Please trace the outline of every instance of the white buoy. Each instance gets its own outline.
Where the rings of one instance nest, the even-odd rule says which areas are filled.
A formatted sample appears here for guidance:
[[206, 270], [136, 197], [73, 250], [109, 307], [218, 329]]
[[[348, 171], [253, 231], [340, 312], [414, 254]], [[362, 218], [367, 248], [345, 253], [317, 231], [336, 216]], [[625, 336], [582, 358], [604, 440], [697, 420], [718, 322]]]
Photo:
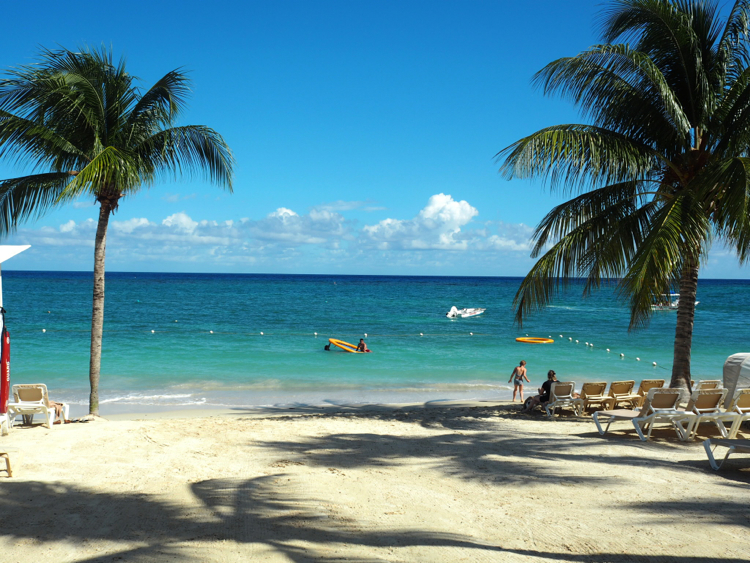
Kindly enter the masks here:
[[153, 330], [151, 330], [152, 335], [154, 333], [156, 332]]
[[42, 332], [45, 333], [46, 333], [46, 329], [42, 329]]
[[209, 330], [210, 334], [212, 334], [215, 332], [211, 330], [210, 332]]
[[314, 335], [316, 336], [319, 334], [316, 332], [314, 332]]
[[636, 357], [636, 361], [640, 361], [640, 358], [638, 357]]
[[549, 336], [547, 337], [551, 339], [553, 337], [551, 335], [547, 335]]
[[473, 332], [468, 333], [473, 336]]
[[591, 342], [590, 347], [594, 347], [594, 344], [592, 343]]
[[366, 333], [363, 334], [365, 335], [363, 336], [368, 337], [368, 334]]
[[571, 341], [573, 340], [572, 337], [569, 337], [569, 341], [573, 342]]
[[261, 332], [260, 331], [260, 335], [263, 335], [265, 333]]
[[420, 336], [424, 336], [423, 333], [420, 333]]
[[653, 367], [654, 366], [657, 366], [657, 363], [656, 362], [652, 362]]
[[585, 342], [585, 345], [587, 346], [590, 344], [587, 342]]
[[576, 343], [579, 343], [579, 340], [575, 340]]
[[621, 352], [620, 357], [624, 357], [624, 353], [622, 353]]
[[565, 337], [561, 334], [558, 336], [561, 338]]
[[173, 321], [176, 323], [179, 321], [177, 320]]
[[605, 350], [608, 352], [610, 352], [610, 349], [608, 348]]

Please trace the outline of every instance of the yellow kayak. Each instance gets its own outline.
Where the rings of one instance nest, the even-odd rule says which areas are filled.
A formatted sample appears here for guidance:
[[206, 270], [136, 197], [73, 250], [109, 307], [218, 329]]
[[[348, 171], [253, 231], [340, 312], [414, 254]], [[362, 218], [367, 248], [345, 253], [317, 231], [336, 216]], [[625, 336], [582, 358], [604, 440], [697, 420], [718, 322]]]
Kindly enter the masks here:
[[332, 338], [329, 338], [329, 343], [347, 352], [354, 353], [365, 353], [358, 350], [356, 345], [340, 340]]

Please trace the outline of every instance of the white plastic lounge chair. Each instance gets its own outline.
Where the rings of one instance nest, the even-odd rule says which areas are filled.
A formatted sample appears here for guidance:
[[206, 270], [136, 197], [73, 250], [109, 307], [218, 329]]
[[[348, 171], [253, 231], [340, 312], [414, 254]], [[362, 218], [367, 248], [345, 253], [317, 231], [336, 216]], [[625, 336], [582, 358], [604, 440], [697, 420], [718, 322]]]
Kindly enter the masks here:
[[641, 401], [641, 396], [633, 392], [635, 384], [635, 380], [629, 380], [625, 381], [611, 382], [610, 387], [609, 394], [613, 401], [611, 401], [611, 408], [616, 409], [621, 404], [630, 405], [631, 408], [636, 408]]
[[[636, 410], [619, 409], [600, 411], [595, 412], [593, 416], [594, 421], [600, 434], [604, 435], [608, 430], [612, 422], [620, 420], [627, 420], [632, 422], [640, 439], [644, 441], [649, 440], [654, 424], [658, 422], [667, 422], [671, 424], [676, 420], [680, 420], [688, 417], [689, 413], [677, 409], [681, 394], [680, 389], [670, 389], [654, 388], [649, 391], [642, 407]], [[608, 422], [606, 428], [602, 429], [600, 417], [608, 417]], [[643, 430], [648, 427], [648, 432], [644, 437]], [[678, 435], [682, 439], [680, 432], [676, 430]]]
[[572, 409], [576, 415], [581, 416], [583, 401], [579, 398], [574, 397], [575, 389], [575, 382], [570, 381], [568, 382], [553, 382], [550, 388], [550, 400], [544, 406], [548, 418], [553, 419], [556, 408], [562, 408], [567, 407]]
[[[706, 439], [703, 443], [710, 465], [714, 469], [718, 471], [731, 454], [736, 452], [743, 453], [750, 453], [750, 440], [744, 439], [740, 440], [720, 439]], [[714, 446], [714, 450], [718, 446], [722, 446], [727, 448], [727, 453], [721, 462], [717, 464], [711, 446]]]
[[[46, 424], [50, 430], [55, 421], [55, 409], [49, 405], [48, 391], [45, 384], [17, 384], [12, 386], [12, 390], [14, 401], [8, 404], [8, 415], [12, 425], [17, 415], [28, 416], [33, 420], [33, 415], [38, 414], [43, 414], [46, 418]], [[69, 416], [69, 405], [63, 403], [63, 408], [64, 420], [68, 420]]]
[[640, 397], [637, 403], [638, 407], [642, 406], [643, 402], [644, 402], [649, 390], [653, 388], [663, 388], [665, 383], [665, 379], [643, 379], [640, 384], [637, 393]]
[[743, 422], [750, 420], [750, 389], [744, 388], [736, 391], [726, 412], [734, 412], [736, 416], [727, 437], [731, 439], [736, 438]]
[[710, 389], [719, 389], [723, 387], [723, 383], [722, 380], [699, 380], [693, 387], [693, 391], [697, 390]]
[[582, 401], [582, 411], [585, 411], [590, 408], [602, 407], [606, 410], [610, 405], [611, 397], [605, 394], [607, 383], [605, 382], [587, 382], [583, 384], [580, 393], [580, 398]]
[[725, 419], [732, 422], [737, 418], [737, 414], [730, 412], [722, 411], [721, 407], [724, 401], [727, 391], [726, 389], [698, 389], [693, 392], [685, 410], [692, 415], [680, 421], [675, 421], [675, 427], [682, 435], [682, 440], [690, 440], [696, 436], [699, 425], [703, 422], [713, 422], [723, 438], [727, 438], [727, 432], [724, 423]]

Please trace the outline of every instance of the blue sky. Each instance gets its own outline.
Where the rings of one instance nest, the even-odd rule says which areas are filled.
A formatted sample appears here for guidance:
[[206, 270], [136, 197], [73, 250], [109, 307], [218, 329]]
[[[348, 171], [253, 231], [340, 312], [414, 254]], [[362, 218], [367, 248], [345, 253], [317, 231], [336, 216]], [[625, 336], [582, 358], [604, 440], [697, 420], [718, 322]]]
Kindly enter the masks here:
[[[233, 195], [201, 181], [180, 181], [151, 187], [124, 201], [111, 223], [107, 249], [108, 271], [238, 272], [439, 275], [524, 275], [531, 265], [527, 241], [533, 227], [560, 198], [550, 195], [539, 182], [505, 181], [497, 172], [494, 154], [514, 141], [546, 125], [579, 121], [572, 105], [542, 96], [530, 84], [531, 75], [553, 59], [577, 53], [596, 42], [596, 2], [372, 1], [179, 2], [134, 0], [124, 5], [76, 1], [11, 3], [3, 7], [6, 22], [12, 22], [0, 37], [0, 69], [33, 62], [41, 48], [111, 45], [146, 89], [168, 71], [183, 66], [193, 79], [193, 96], [180, 124], [205, 124], [222, 133], [237, 160]], [[6, 264], [12, 269], [91, 270], [97, 208], [84, 199], [24, 225], [7, 243], [31, 243], [33, 248]], [[716, 250], [703, 270], [704, 277], [748, 277], [730, 254]], [[24, 174], [24, 170], [0, 163], [0, 178]]]

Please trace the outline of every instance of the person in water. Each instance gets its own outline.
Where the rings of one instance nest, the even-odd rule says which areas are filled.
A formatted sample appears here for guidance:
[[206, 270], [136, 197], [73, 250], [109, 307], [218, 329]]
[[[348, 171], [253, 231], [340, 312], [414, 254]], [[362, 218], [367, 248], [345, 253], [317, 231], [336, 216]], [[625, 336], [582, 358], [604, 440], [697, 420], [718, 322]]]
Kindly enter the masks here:
[[530, 412], [537, 406], [549, 402], [552, 382], [553, 383], [557, 381], [555, 370], [549, 370], [547, 377], [547, 381], [544, 382], [539, 390], [539, 395], [529, 398], [524, 405], [523, 412]]
[[360, 339], [359, 343], [357, 347], [357, 351], [362, 352], [372, 352], [367, 347], [364, 341], [364, 339]]
[[515, 367], [508, 382], [513, 381], [514, 385], [513, 396], [513, 402], [515, 402], [517, 393], [519, 394], [521, 403], [524, 401], [523, 390], [524, 381], [531, 383], [527, 376], [526, 365], [525, 361], [521, 359], [519, 366]]

